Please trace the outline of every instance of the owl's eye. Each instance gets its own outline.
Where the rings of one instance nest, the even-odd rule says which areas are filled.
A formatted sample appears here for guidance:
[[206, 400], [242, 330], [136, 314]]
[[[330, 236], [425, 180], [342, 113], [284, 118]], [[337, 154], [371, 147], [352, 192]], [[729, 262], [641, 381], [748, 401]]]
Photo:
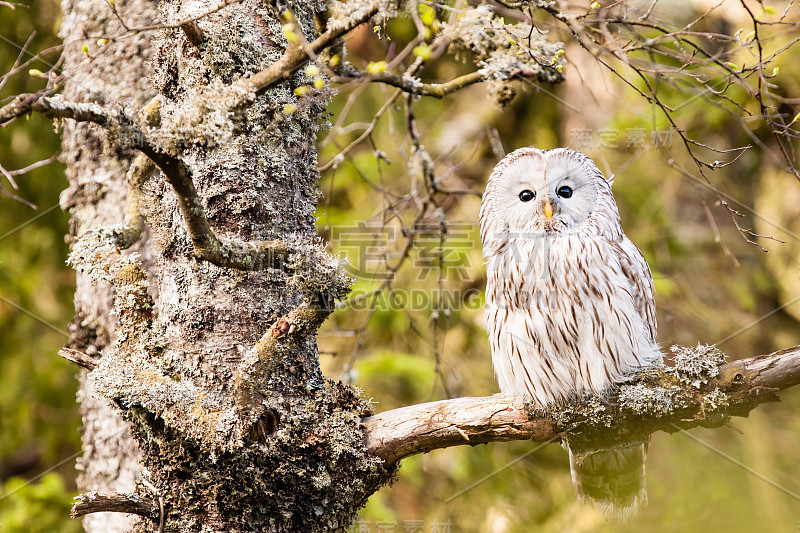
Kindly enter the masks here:
[[519, 195], [520, 200], [523, 202], [528, 202], [534, 199], [536, 194], [532, 191], [527, 189], [522, 191]]
[[557, 194], [558, 196], [566, 199], [571, 197], [573, 193], [573, 189], [571, 187], [567, 186], [562, 186], [557, 190]]

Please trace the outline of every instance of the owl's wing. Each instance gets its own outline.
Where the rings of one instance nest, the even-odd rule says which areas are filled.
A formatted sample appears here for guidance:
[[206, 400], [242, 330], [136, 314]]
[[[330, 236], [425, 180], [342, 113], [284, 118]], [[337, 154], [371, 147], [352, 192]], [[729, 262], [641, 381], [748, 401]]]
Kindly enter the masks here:
[[629, 279], [634, 290], [633, 298], [635, 307], [648, 326], [652, 341], [656, 340], [657, 326], [655, 300], [655, 289], [650, 269], [643, 255], [633, 242], [623, 235], [621, 240], [613, 243], [619, 252], [620, 263], [624, 275]]

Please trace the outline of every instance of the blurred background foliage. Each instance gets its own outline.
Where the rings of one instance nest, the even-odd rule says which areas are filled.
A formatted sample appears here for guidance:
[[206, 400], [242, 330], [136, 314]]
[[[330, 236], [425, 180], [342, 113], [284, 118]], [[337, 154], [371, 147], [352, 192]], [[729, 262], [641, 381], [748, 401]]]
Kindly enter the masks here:
[[[66, 327], [72, 316], [73, 274], [64, 264], [68, 250], [64, 237], [67, 233], [67, 217], [59, 208], [59, 193], [67, 184], [61, 163], [56, 162], [15, 178], [19, 189], [15, 190], [5, 177], [0, 176], [0, 311], [0, 532], [28, 532], [81, 531], [80, 523], [67, 518], [75, 490], [75, 458], [80, 446], [79, 432], [80, 416], [75, 400], [76, 388], [75, 368], [55, 354], [67, 338]], [[35, 53], [57, 44], [60, 4], [52, 0], [38, 0], [25, 9], [0, 6], [0, 73], [9, 72], [20, 54], [20, 47], [36, 32], [27, 48]], [[59, 149], [59, 138], [50, 119], [34, 115], [0, 130], [0, 164], [7, 170], [19, 169], [53, 156]], [[0, 91], [0, 106], [18, 93], [39, 90], [45, 83], [28, 75], [27, 67], [22, 74], [9, 78]], [[29, 67], [45, 71], [51, 67], [47, 62], [39, 61]], [[59, 59], [56, 52], [43, 58], [50, 63]], [[8, 195], [20, 197], [24, 202], [17, 201]]]
[[[443, 100], [422, 97], [412, 104], [423, 146], [434, 162], [440, 189], [482, 191], [491, 168], [507, 152], [529, 145], [545, 148], [568, 146], [591, 155], [606, 176], [615, 176], [613, 188], [627, 235], [641, 248], [651, 266], [656, 283], [660, 341], [663, 346], [717, 343], [733, 359], [771, 352], [800, 343], [800, 277], [800, 183], [782, 167], [774, 139], [761, 121], [742, 118], [742, 110], [687, 85], [656, 82], [660, 99], [677, 110], [672, 115], [688, 137], [721, 149], [753, 145], [733, 164], [705, 174], [724, 196], [719, 197], [702, 177], [664, 115], [564, 35], [559, 36], [566, 44], [566, 81], [558, 86], [515, 84], [516, 98], [503, 107], [485, 85], [472, 86]], [[407, 122], [403, 95], [374, 123], [395, 88], [375, 84], [341, 89], [331, 108], [334, 128], [320, 139], [324, 197], [319, 207], [319, 231], [351, 262], [356, 282], [350, 303], [328, 320], [319, 341], [326, 374], [353, 382], [375, 401], [377, 411], [447, 397], [488, 395], [498, 391], [492, 371], [482, 309], [485, 280], [478, 231], [479, 196], [471, 194], [436, 194], [439, 209], [431, 209], [419, 220], [420, 202], [427, 198]], [[425, 533], [450, 522], [452, 531], [477, 532], [558, 531], [580, 532], [621, 531], [795, 531], [800, 517], [797, 445], [800, 441], [800, 390], [784, 393], [782, 403], [760, 407], [747, 419], [733, 419], [733, 428], [653, 435], [647, 464], [649, 504], [626, 524], [605, 521], [598, 512], [575, 501], [566, 453], [559, 445], [520, 442], [450, 448], [405, 460], [395, 486], [381, 491], [368, 502], [356, 531], [405, 531], [422, 524]], [[392, 57], [417, 33], [410, 20], [399, 19], [381, 29], [363, 28], [347, 41], [348, 58], [358, 69]], [[696, 30], [748, 34], [752, 25], [738, 3], [726, 4], [696, 25]], [[791, 50], [766, 67], [779, 71], [773, 91], [784, 96], [798, 96], [800, 69]], [[704, 2], [658, 3], [654, 16], [680, 28], [712, 7]], [[422, 81], [447, 81], [473, 68], [468, 54], [461, 58], [443, 57], [425, 66]], [[781, 240], [757, 239], [758, 245], [746, 243], [721, 200], [740, 212], [739, 226]], [[794, 33], [768, 29], [765, 55], [795, 40]], [[728, 93], [757, 116], [758, 103], [736, 87]], [[732, 160], [737, 153], [721, 154], [695, 147], [695, 154], [705, 161]], [[728, 56], [733, 63], [753, 62], [748, 51]], [[443, 216], [449, 226], [439, 253], [439, 223]], [[736, 464], [737, 460], [783, 488], [777, 488]], [[396, 275], [392, 271], [404, 255], [411, 234], [415, 241]], [[781, 109], [789, 122], [800, 110], [789, 104]], [[374, 126], [369, 135], [351, 151], [342, 151]]]
[[[442, 100], [423, 98], [412, 101], [421, 141], [433, 161], [438, 186], [453, 193], [434, 193], [438, 204], [419, 217], [424, 185], [407, 129], [404, 97], [398, 98], [376, 119], [395, 89], [377, 84], [342, 87], [330, 108], [333, 129], [319, 138], [323, 175], [318, 228], [334, 250], [348, 258], [355, 281], [352, 298], [329, 320], [318, 340], [325, 374], [354, 383], [373, 399], [376, 411], [449, 397], [489, 395], [496, 392], [482, 314], [484, 275], [477, 226], [479, 197], [491, 168], [504, 154], [523, 146], [570, 146], [590, 155], [607, 176], [615, 175], [614, 189], [627, 235], [643, 250], [656, 280], [661, 344], [719, 343], [732, 360], [800, 344], [800, 282], [798, 276], [800, 184], [781, 167], [773, 139], [761, 122], [741, 119], [741, 110], [686, 87], [660, 84], [659, 95], [677, 110], [673, 116], [689, 137], [720, 149], [755, 144], [731, 165], [706, 174], [741, 215], [740, 226], [785, 242], [759, 238], [759, 247], [745, 241], [662, 114], [563, 35], [568, 63], [561, 86], [515, 84], [516, 98], [500, 105], [496, 93], [479, 84]], [[460, 531], [468, 532], [563, 531], [796, 531], [800, 517], [797, 446], [800, 441], [800, 390], [784, 393], [783, 403], [762, 406], [746, 419], [733, 419], [733, 428], [653, 435], [647, 466], [650, 504], [625, 525], [605, 521], [598, 513], [574, 500], [566, 452], [557, 445], [520, 442], [451, 448], [405, 460], [396, 483], [370, 499], [354, 531]], [[0, 531], [79, 531], [79, 523], [66, 519], [74, 488], [74, 458], [79, 445], [74, 369], [57, 357], [71, 313], [72, 272], [65, 268], [67, 219], [57, 206], [59, 193], [66, 185], [60, 164], [55, 163], [18, 178], [19, 191], [0, 176], [4, 190], [38, 206], [35, 210], [5, 195], [0, 202]], [[32, 31], [38, 31], [29, 48], [39, 51], [56, 43], [58, 4], [51, 0], [36, 0], [29, 10], [0, 7], [0, 71], [8, 72]], [[49, 120], [35, 116], [0, 130], [0, 164], [12, 170], [49, 157], [58, 150], [58, 138]], [[384, 28], [361, 28], [347, 39], [348, 59], [360, 69], [386, 58], [407, 43], [415, 31], [409, 19], [397, 19]], [[790, 50], [769, 66], [779, 68], [775, 91], [787, 97], [800, 95], [800, 68]], [[445, 56], [427, 64], [421, 75], [425, 81], [448, 80], [473, 68], [468, 56]], [[691, 21], [709, 7], [703, 2], [666, 2], [661, 16], [675, 23]], [[739, 9], [719, 9], [703, 21], [710, 29], [747, 27]], [[2, 103], [15, 94], [40, 88], [42, 81], [23, 74], [13, 77], [1, 90]], [[772, 51], [791, 41], [791, 32], [775, 32], [768, 45]], [[705, 160], [731, 158], [697, 148]], [[345, 154], [341, 151], [368, 130], [372, 132]], [[795, 117], [794, 104], [786, 104], [785, 115]], [[748, 110], [758, 113], [757, 102], [747, 102]]]

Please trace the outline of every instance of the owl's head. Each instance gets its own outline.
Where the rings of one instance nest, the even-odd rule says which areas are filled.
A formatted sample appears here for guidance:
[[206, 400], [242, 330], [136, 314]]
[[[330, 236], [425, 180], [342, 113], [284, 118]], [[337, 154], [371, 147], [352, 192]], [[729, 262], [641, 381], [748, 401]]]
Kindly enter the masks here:
[[546, 233], [564, 233], [585, 230], [590, 232], [619, 228], [619, 215], [609, 184], [595, 164], [585, 155], [570, 149], [541, 150], [534, 148], [522, 148], [511, 153], [498, 163], [490, 176], [481, 206], [481, 227], [482, 238], [486, 231], [509, 234], [532, 235]]

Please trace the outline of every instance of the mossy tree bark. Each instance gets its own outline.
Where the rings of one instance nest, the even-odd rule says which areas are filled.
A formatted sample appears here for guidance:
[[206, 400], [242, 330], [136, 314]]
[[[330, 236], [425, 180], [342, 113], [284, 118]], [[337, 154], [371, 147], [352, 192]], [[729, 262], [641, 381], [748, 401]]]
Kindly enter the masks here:
[[[315, 133], [323, 122], [330, 91], [318, 90], [289, 112], [294, 86], [311, 81], [301, 72], [269, 90], [226, 90], [231, 84], [276, 62], [288, 47], [283, 24], [310, 42], [319, 34], [314, 23], [327, 7], [324, 3], [290, 2], [279, 6], [244, 0], [181, 28], [178, 23], [213, 10], [211, 3], [164, 0], [157, 6], [140, 0], [119, 0], [113, 4], [66, 0], [61, 35], [67, 45], [64, 96], [74, 102], [91, 102], [118, 111], [117, 117], [132, 128], [103, 128], [83, 122], [64, 126], [64, 155], [71, 183], [61, 202], [72, 213], [73, 264], [79, 272], [71, 347], [99, 358], [97, 368], [80, 375], [85, 437], [80, 487], [103, 492], [136, 492], [157, 504], [160, 523], [141, 518], [136, 530], [193, 531], [312, 531], [345, 529], [367, 497], [391, 476], [380, 459], [367, 457], [359, 425], [369, 408], [350, 388], [326, 381], [320, 373], [314, 333], [345, 284], [336, 260], [327, 257], [316, 243], [314, 220], [318, 176]], [[120, 513], [89, 515], [84, 524], [88, 531], [129, 531], [132, 519]], [[134, 158], [140, 138], [131, 137], [131, 131], [157, 139], [159, 153], [151, 156], [162, 168]], [[132, 29], [160, 22], [177, 25], [156, 32], [125, 31], [122, 22]], [[231, 242], [262, 244], [240, 247], [235, 265], [227, 265]], [[125, 34], [107, 44], [97, 40]], [[255, 261], [251, 252], [270, 257]], [[217, 260], [197, 258], [205, 252]]]
[[[102, 105], [126, 101], [132, 106], [142, 106], [156, 93], [149, 80], [152, 70], [148, 62], [151, 52], [150, 35], [136, 34], [121, 42], [110, 43], [107, 50], [88, 61], [81, 43], [96, 52], [97, 44], [86, 36], [119, 34], [123, 29], [107, 4], [84, 0], [65, 0], [62, 5], [64, 17], [59, 35], [67, 45], [64, 52], [65, 97], [78, 102], [95, 102]], [[88, 123], [65, 121], [63, 128], [62, 155], [70, 185], [61, 195], [61, 207], [71, 214], [70, 236], [73, 240], [90, 229], [123, 223], [126, 199], [125, 175], [135, 154], [133, 149], [122, 150], [108, 145], [102, 128]], [[81, 370], [78, 399], [81, 406], [83, 455], [78, 462], [80, 488], [86, 490], [132, 492], [141, 478], [140, 451], [119, 411], [105, 398], [96, 394], [87, 371]], [[115, 321], [111, 312], [113, 305], [113, 287], [107, 282], [98, 282], [78, 271], [76, 279], [75, 315], [69, 329], [71, 335], [68, 346], [95, 357], [104, 353], [116, 342]], [[98, 513], [86, 517], [83, 524], [88, 532], [121, 532], [130, 530], [135, 516], [118, 513]], [[155, 4], [146, 0], [127, 0], [121, 4], [131, 24], [142, 25], [151, 23], [156, 15]], [[151, 269], [150, 239], [146, 236], [130, 252], [138, 251]], [[158, 297], [155, 282], [153, 296]]]

